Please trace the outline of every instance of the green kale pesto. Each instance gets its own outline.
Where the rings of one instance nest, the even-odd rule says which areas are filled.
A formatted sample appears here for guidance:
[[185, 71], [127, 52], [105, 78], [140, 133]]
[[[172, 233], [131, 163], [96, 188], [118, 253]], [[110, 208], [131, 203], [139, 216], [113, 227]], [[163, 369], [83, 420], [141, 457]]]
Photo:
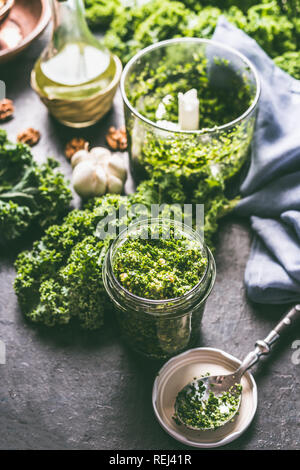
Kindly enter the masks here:
[[155, 222], [143, 221], [129, 228], [127, 233], [123, 231], [112, 245], [104, 266], [104, 276], [106, 290], [116, 307], [115, 311], [123, 338], [132, 349], [140, 354], [155, 360], [166, 359], [193, 346], [198, 337], [206, 299], [210, 293], [215, 280], [215, 263], [209, 250], [205, 248], [201, 240], [196, 233], [176, 222], [170, 224], [170, 219], [163, 218]]
[[143, 239], [139, 238], [135, 239], [129, 238], [120, 246], [114, 258], [114, 273], [121, 285], [134, 295], [148, 299], [159, 300], [170, 299], [180, 297], [190, 291], [193, 287], [199, 283], [205, 272], [208, 262], [207, 258], [203, 253], [203, 249], [199, 241], [189, 239], [185, 236], [181, 234], [181, 238], [177, 238], [173, 227], [170, 228], [170, 239], [165, 239], [160, 235], [158, 239]]
[[184, 424], [188, 427], [200, 429], [215, 429], [221, 426], [232, 418], [238, 411], [242, 389], [241, 385], [237, 384], [229, 389], [229, 391], [217, 396], [211, 391], [206, 399], [203, 398], [206, 388], [201, 380], [195, 380], [188, 389], [182, 389], [178, 394], [176, 398], [176, 411], [173, 418], [177, 424]]

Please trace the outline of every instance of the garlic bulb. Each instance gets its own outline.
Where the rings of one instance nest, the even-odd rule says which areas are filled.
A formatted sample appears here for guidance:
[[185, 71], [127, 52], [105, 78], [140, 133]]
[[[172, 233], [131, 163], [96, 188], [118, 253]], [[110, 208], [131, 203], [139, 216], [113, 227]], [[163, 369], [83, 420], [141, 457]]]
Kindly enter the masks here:
[[106, 191], [117, 194], [122, 193], [127, 176], [127, 171], [123, 159], [120, 155], [113, 155], [108, 149], [101, 147], [95, 147], [88, 152], [87, 150], [80, 150], [74, 154], [71, 161], [73, 169], [72, 183], [75, 190], [80, 196], [84, 198], [104, 195]]
[[72, 183], [75, 190], [81, 197], [85, 198], [104, 195], [106, 191], [107, 182], [107, 178], [105, 173], [101, 166], [95, 166], [92, 162], [88, 161], [81, 161], [74, 169], [72, 177]]

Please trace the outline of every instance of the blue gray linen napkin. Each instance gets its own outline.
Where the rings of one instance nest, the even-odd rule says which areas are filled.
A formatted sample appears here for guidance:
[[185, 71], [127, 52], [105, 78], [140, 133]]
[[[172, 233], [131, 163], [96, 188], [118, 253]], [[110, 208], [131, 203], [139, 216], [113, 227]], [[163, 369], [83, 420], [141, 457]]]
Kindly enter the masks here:
[[256, 67], [260, 77], [262, 87], [257, 122], [252, 145], [252, 154], [250, 167], [246, 178], [241, 187], [242, 199], [235, 211], [238, 215], [251, 217], [251, 224], [255, 235], [245, 273], [245, 281], [248, 295], [251, 300], [261, 303], [287, 303], [300, 301], [300, 82], [278, 68], [257, 43], [243, 32], [228, 22], [224, 17], [220, 17], [213, 39], [235, 48], [249, 58]]

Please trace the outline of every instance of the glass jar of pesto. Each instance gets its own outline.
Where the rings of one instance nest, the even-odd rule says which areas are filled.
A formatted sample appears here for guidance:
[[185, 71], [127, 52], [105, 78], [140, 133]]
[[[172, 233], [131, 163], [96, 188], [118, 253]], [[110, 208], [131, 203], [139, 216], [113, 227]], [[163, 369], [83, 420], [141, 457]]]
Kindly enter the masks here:
[[115, 239], [108, 252], [103, 267], [103, 279], [106, 290], [115, 307], [118, 321], [123, 338], [134, 351], [153, 359], [165, 359], [177, 354], [192, 346], [197, 339], [205, 303], [214, 285], [216, 273], [214, 258], [198, 232], [179, 222], [163, 219], [152, 219], [132, 224]]

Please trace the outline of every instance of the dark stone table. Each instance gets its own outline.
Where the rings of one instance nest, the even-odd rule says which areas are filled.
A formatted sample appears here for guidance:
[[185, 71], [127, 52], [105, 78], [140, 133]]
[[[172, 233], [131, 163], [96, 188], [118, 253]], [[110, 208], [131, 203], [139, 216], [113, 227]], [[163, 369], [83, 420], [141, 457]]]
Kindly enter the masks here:
[[[103, 331], [90, 333], [72, 328], [47, 329], [34, 327], [26, 322], [20, 313], [12, 285], [15, 274], [13, 266], [14, 253], [0, 256], [0, 339], [6, 343], [7, 356], [6, 365], [0, 365], [0, 449], [187, 449], [163, 432], [156, 420], [151, 405], [152, 384], [157, 368], [129, 352], [120, 340], [118, 330], [113, 319], [109, 318]], [[243, 284], [243, 274], [249, 251], [251, 236], [247, 225], [237, 220], [228, 219], [221, 224], [216, 255], [217, 269], [217, 281], [205, 311], [199, 345], [221, 348], [241, 359], [253, 347], [255, 340], [266, 335], [287, 307], [252, 306], [246, 299]], [[295, 328], [274, 349], [272, 356], [265, 359], [253, 370], [258, 387], [259, 403], [255, 419], [243, 436], [225, 448], [231, 449], [294, 449], [299, 447], [299, 366], [292, 363], [292, 344], [300, 335]], [[116, 97], [114, 109], [98, 124], [87, 130], [80, 132], [62, 127], [49, 117], [46, 110], [29, 86], [29, 77], [34, 61], [46, 43], [48, 32], [15, 61], [0, 68], [0, 78], [7, 84], [7, 97], [15, 100], [15, 118], [3, 125], [12, 140], [22, 130], [31, 127], [39, 129], [42, 136], [40, 142], [32, 151], [40, 162], [48, 155], [53, 155], [59, 160], [66, 175], [70, 176], [70, 166], [63, 155], [64, 144], [73, 136], [82, 135], [94, 145], [104, 144], [104, 136], [111, 123], [119, 125], [123, 118], [120, 97]]]

